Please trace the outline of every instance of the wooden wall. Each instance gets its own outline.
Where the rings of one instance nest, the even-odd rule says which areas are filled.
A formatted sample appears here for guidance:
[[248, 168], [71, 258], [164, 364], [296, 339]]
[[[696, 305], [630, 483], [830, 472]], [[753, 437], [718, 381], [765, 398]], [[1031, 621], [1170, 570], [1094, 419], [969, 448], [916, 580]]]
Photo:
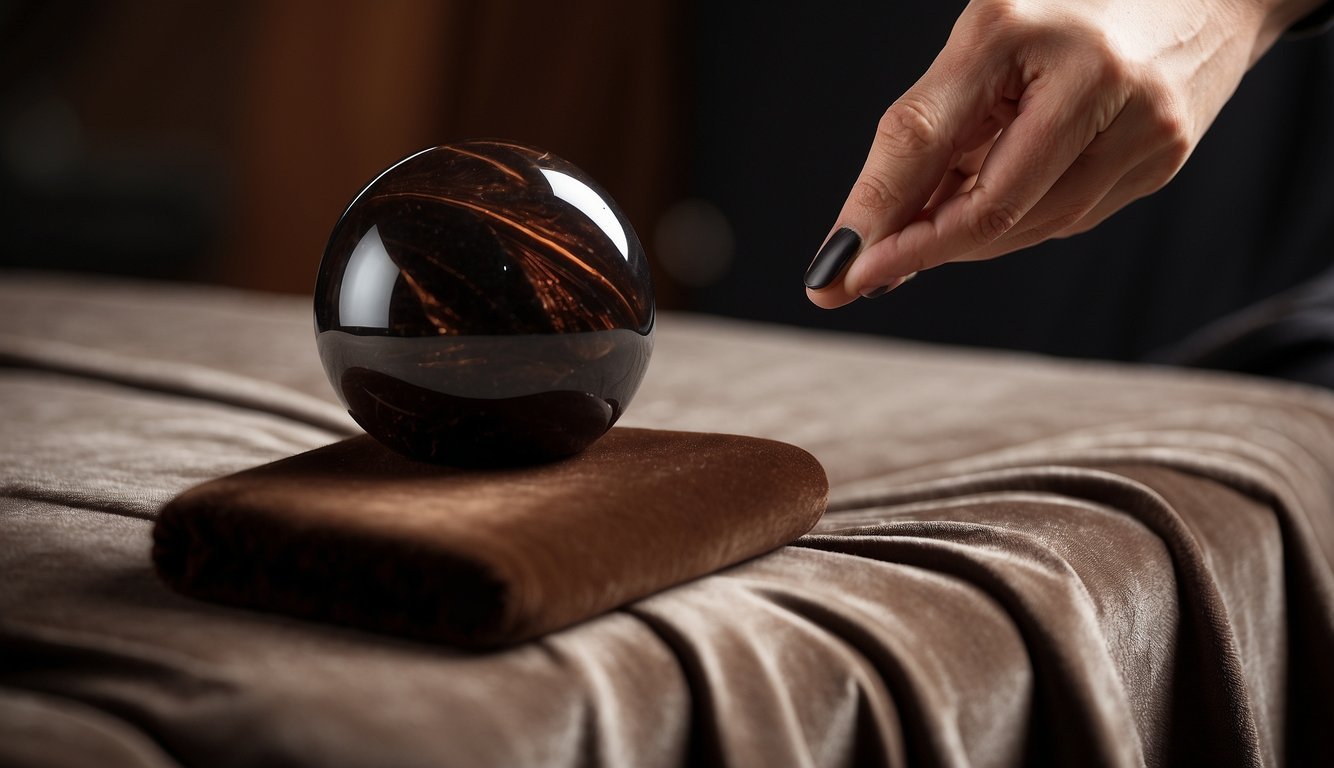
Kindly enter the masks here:
[[[4, 32], [7, 93], [35, 84], [51, 89], [75, 108], [88, 153], [133, 145], [142, 153], [185, 151], [209, 157], [219, 179], [217, 233], [197, 274], [220, 283], [267, 290], [308, 292], [330, 228], [357, 189], [383, 167], [421, 147], [471, 137], [503, 137], [543, 146], [585, 168], [619, 201], [648, 245], [657, 216], [683, 193], [686, 49], [681, 5], [670, 0], [557, 2], [391, 0], [379, 3], [333, 0], [178, 3], [161, 0], [126, 0], [98, 4], [29, 2], [12, 15]], [[672, 287], [659, 281], [668, 305]]]

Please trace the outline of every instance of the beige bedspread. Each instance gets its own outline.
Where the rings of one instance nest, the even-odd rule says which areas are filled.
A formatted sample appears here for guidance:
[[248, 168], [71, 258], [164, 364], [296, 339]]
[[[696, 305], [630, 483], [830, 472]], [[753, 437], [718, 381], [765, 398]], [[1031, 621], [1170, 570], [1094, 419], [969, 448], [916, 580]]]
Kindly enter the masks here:
[[0, 662], [0, 765], [556, 766], [561, 765], [1327, 765], [1334, 728], [1334, 400], [1314, 390], [1232, 377], [959, 351], [678, 315], [662, 316], [654, 362], [624, 425], [759, 435], [800, 445], [820, 458], [831, 479], [832, 509], [814, 533], [779, 551], [502, 653], [479, 654], [193, 601], [172, 593], [154, 578], [148, 559], [152, 519], [163, 502], [195, 483], [331, 442], [356, 430], [334, 401], [316, 358], [306, 301], [205, 289], [4, 275], [0, 282]]

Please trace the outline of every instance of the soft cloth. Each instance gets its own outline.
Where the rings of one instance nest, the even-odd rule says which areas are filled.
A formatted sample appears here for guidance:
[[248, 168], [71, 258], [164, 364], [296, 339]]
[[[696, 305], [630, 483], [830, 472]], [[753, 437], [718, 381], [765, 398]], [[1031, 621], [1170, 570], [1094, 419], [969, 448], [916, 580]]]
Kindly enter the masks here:
[[0, 276], [0, 361], [0, 526], [0, 765], [170, 766], [644, 766], [1236, 766], [1329, 765], [1334, 738], [1334, 395], [1321, 390], [1231, 375], [981, 353], [667, 313], [660, 317], [652, 367], [623, 425], [761, 436], [808, 449], [829, 473], [830, 507], [812, 533], [778, 550], [524, 643], [484, 654], [187, 598], [167, 588], [151, 569], [151, 531], [160, 508], [191, 486], [356, 435], [357, 429], [333, 398], [311, 339], [309, 299], [159, 285]]
[[780, 442], [741, 436], [616, 428], [579, 456], [551, 464], [504, 470], [459, 470], [405, 459], [364, 435], [210, 482], [189, 490], [162, 509], [154, 534], [153, 557], [159, 574], [177, 590], [196, 597], [472, 647], [510, 644], [576, 623], [631, 601], [782, 546], [809, 530], [824, 511], [828, 489], [824, 470], [808, 452]]

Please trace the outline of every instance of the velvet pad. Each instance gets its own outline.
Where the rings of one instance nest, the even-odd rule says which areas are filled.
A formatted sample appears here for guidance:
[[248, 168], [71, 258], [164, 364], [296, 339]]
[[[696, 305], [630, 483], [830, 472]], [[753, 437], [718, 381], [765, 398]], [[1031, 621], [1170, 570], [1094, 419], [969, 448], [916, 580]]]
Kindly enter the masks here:
[[188, 489], [163, 508], [154, 531], [153, 559], [159, 576], [178, 591], [198, 598], [474, 648], [508, 645], [579, 622], [626, 603], [780, 547], [809, 530], [825, 510], [828, 486], [823, 468], [809, 453], [785, 443], [743, 436], [616, 428], [579, 456], [551, 464], [504, 470], [463, 470], [411, 461], [362, 435]]

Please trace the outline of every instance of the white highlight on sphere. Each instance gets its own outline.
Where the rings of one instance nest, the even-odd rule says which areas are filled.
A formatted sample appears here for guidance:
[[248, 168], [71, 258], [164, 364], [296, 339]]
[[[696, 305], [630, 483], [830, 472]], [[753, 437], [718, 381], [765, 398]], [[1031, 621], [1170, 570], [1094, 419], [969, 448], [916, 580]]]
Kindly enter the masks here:
[[554, 195], [572, 205], [586, 216], [597, 226], [604, 231], [625, 258], [629, 260], [629, 247], [628, 238], [621, 223], [602, 196], [582, 181], [562, 172], [542, 167], [541, 172], [547, 179]]
[[387, 328], [392, 290], [400, 274], [398, 266], [390, 259], [376, 226], [372, 226], [358, 242], [348, 260], [342, 281], [339, 299], [339, 321], [342, 325], [372, 328]]

